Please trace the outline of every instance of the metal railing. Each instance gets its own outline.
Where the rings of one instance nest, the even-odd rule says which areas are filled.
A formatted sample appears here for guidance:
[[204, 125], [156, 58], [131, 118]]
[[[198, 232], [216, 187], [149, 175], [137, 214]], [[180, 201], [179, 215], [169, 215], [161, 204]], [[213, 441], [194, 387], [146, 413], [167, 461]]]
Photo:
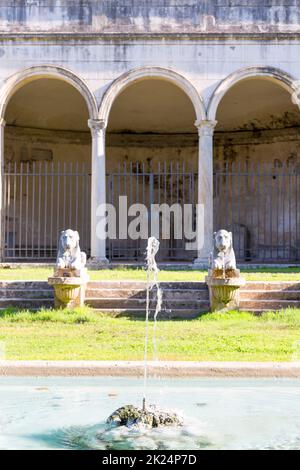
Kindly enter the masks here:
[[220, 169], [216, 169], [214, 176], [214, 225], [216, 229], [221, 227], [232, 231], [236, 256], [239, 261], [256, 262], [297, 262], [300, 258], [300, 166], [295, 163], [291, 164], [280, 164], [276, 166], [262, 162], [251, 163], [246, 161], [238, 163], [226, 164]]
[[[197, 175], [186, 168], [185, 162], [158, 162], [155, 169], [149, 169], [146, 162], [126, 162], [122, 165], [119, 165], [118, 170], [108, 175], [108, 182], [107, 201], [116, 208], [117, 222], [117, 233], [119, 233], [119, 196], [127, 196], [128, 207], [137, 203], [146, 205], [148, 212], [148, 235], [151, 236], [151, 205], [165, 203], [169, 205], [179, 204], [184, 214], [184, 204], [191, 204], [193, 209], [193, 225], [195, 231], [197, 191]], [[197, 256], [195, 251], [185, 249], [187, 241], [184, 236], [180, 239], [175, 239], [174, 220], [171, 215], [170, 222], [170, 239], [160, 239], [160, 248], [158, 256], [160, 261], [191, 261]], [[139, 239], [135, 240], [118, 238], [108, 241], [108, 256], [110, 260], [145, 260], [146, 240]], [[162, 221], [160, 218], [159, 223], [160, 234], [162, 232]], [[128, 226], [134, 217], [128, 217]]]
[[[52, 261], [56, 257], [59, 232], [69, 227], [78, 230], [81, 238], [80, 243], [83, 250], [90, 254], [91, 173], [89, 165], [79, 162], [44, 162], [6, 163], [3, 176], [2, 251], [4, 261]], [[214, 179], [214, 229], [224, 228], [233, 231], [234, 247], [238, 261], [257, 262], [296, 262], [300, 260], [300, 166], [295, 163], [276, 167], [263, 163], [227, 163], [219, 169], [215, 164]], [[116, 210], [117, 234], [119, 230], [119, 196], [127, 196], [128, 207], [135, 203], [142, 203], [149, 209], [152, 204], [190, 204], [193, 208], [193, 226], [195, 230], [198, 174], [190, 170], [181, 162], [158, 163], [155, 169], [150, 169], [146, 162], [130, 162], [119, 165], [117, 171], [107, 174], [107, 202], [113, 204]], [[118, 238], [107, 241], [107, 255], [110, 261], [144, 260], [146, 241]], [[174, 222], [171, 216], [170, 239], [161, 240], [160, 261], [193, 261], [197, 252], [185, 250], [186, 238], [177, 240], [174, 236]], [[149, 228], [151, 224], [151, 211], [149, 211]], [[133, 218], [128, 217], [128, 226]]]
[[80, 232], [80, 243], [82, 248], [89, 253], [90, 249], [90, 172], [86, 163], [72, 162], [57, 163], [45, 161], [40, 162], [6, 163], [3, 178], [3, 207], [2, 222], [3, 258], [7, 261], [25, 260], [30, 261], [49, 261], [55, 259], [57, 252], [57, 244], [60, 231], [69, 227]]

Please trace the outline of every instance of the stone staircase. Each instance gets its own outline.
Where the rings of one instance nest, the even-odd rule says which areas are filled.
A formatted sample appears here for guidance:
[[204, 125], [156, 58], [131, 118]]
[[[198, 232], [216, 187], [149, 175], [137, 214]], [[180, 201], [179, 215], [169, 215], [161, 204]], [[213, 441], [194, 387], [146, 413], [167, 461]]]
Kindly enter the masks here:
[[240, 309], [242, 310], [259, 313], [264, 311], [285, 309], [291, 307], [300, 308], [300, 282], [285, 281], [287, 282], [280, 281], [262, 282], [248, 281], [244, 287], [240, 290]]
[[[146, 300], [146, 284], [142, 281], [89, 281], [86, 293], [86, 304], [99, 311], [110, 313], [113, 315], [133, 315], [140, 316], [145, 314]], [[162, 282], [161, 286], [163, 290], [163, 307], [159, 317], [170, 318], [192, 318], [198, 316], [202, 312], [208, 311], [209, 307], [208, 291], [205, 283], [201, 282]], [[35, 309], [53, 306], [53, 290], [46, 282], [40, 281], [2, 281], [0, 284], [0, 309], [12, 307]], [[155, 291], [150, 294], [150, 310], [154, 312], [155, 306], [155, 298], [156, 296]]]
[[[141, 281], [90, 281], [87, 286], [86, 297], [86, 304], [98, 311], [106, 312], [112, 315], [132, 315], [141, 316], [145, 315], [146, 299], [146, 283]], [[277, 310], [289, 307], [300, 307], [300, 282], [248, 282], [241, 290], [241, 296], [240, 309], [257, 313], [269, 310]], [[209, 301], [207, 285], [203, 282], [162, 282], [161, 286], [163, 290], [163, 308], [159, 318], [196, 318], [200, 313], [209, 311]], [[42, 307], [53, 307], [53, 290], [45, 281], [0, 281], [0, 310], [10, 307], [28, 309], [38, 309]], [[155, 306], [155, 290], [150, 296], [150, 308], [153, 313]]]
[[[89, 282], [86, 294], [86, 303], [92, 307], [99, 310], [112, 313], [144, 315], [146, 306], [146, 286], [145, 282], [139, 281], [115, 281], [97, 282]], [[163, 291], [163, 298], [162, 311], [160, 315], [166, 318], [178, 318], [195, 317], [201, 312], [207, 311], [209, 307], [209, 303], [208, 292], [205, 283], [195, 282], [162, 282], [161, 287]], [[155, 311], [156, 301], [156, 293], [155, 290], [150, 294], [150, 307], [151, 311]]]
[[53, 289], [49, 286], [47, 282], [41, 281], [0, 281], [0, 310], [11, 307], [15, 308], [32, 309], [37, 309], [43, 307], [52, 307], [54, 299], [53, 294]]

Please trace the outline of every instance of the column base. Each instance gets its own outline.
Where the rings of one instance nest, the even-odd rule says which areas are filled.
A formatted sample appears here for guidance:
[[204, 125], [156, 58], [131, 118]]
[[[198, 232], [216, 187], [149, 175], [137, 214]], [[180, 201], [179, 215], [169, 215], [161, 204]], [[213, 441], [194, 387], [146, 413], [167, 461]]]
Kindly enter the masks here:
[[105, 257], [90, 257], [87, 262], [87, 267], [93, 269], [102, 269], [107, 268], [109, 264], [109, 260]]
[[203, 258], [202, 257], [200, 258], [196, 258], [193, 262], [193, 269], [208, 269], [208, 259], [207, 257]]

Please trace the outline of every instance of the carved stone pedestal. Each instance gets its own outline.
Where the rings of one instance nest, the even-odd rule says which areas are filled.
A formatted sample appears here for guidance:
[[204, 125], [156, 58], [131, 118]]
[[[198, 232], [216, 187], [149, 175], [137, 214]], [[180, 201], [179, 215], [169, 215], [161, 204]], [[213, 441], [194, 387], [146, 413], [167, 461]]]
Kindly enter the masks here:
[[241, 286], [245, 285], [245, 279], [240, 276], [240, 270], [236, 269], [220, 270], [216, 269], [214, 270], [210, 269], [205, 279], [209, 289], [210, 307], [211, 311], [218, 311], [239, 310], [239, 290]]
[[78, 270], [66, 268], [64, 269], [57, 269], [54, 273], [53, 277], [48, 278], [48, 282], [54, 289], [55, 299], [54, 304], [55, 308], [72, 308], [84, 305], [86, 285], [89, 279], [86, 268]]

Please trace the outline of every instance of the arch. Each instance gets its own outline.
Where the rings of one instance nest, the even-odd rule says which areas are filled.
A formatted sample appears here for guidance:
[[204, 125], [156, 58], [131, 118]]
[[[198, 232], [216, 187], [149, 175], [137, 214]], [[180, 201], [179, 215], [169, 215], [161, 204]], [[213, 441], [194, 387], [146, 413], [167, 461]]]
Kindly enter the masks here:
[[38, 66], [33, 66], [22, 70], [9, 77], [0, 90], [0, 119], [4, 117], [5, 111], [8, 103], [13, 94], [25, 84], [40, 78], [50, 78], [62, 80], [68, 83], [72, 86], [75, 87], [84, 98], [88, 108], [90, 119], [96, 119], [97, 117], [98, 109], [96, 99], [94, 95], [89, 88], [85, 81], [68, 69], [67, 68], [50, 65], [42, 65]]
[[206, 113], [204, 104], [202, 99], [195, 88], [189, 80], [180, 74], [170, 69], [159, 67], [148, 66], [148, 67], [137, 68], [129, 71], [122, 75], [112, 82], [112, 83], [106, 91], [102, 99], [99, 111], [99, 119], [104, 121], [107, 126], [107, 124], [109, 115], [113, 102], [120, 93], [131, 84], [138, 81], [149, 78], [156, 78], [166, 80], [178, 86], [182, 90], [183, 90], [190, 99], [194, 107], [197, 121], [206, 119]]
[[207, 111], [207, 120], [215, 120], [219, 103], [230, 88], [232, 88], [235, 84], [244, 79], [253, 77], [263, 77], [276, 83], [292, 93], [297, 90], [297, 84], [292, 76], [281, 70], [273, 67], [261, 66], [257, 66], [253, 67], [247, 67], [236, 71], [224, 79], [219, 83], [210, 99]]

